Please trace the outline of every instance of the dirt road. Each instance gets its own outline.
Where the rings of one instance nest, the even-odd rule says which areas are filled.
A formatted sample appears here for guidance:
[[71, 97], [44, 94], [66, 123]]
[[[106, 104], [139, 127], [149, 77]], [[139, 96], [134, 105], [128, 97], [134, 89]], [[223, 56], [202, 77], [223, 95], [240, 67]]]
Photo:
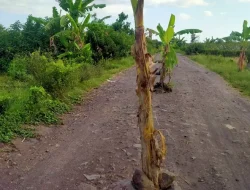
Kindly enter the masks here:
[[[67, 190], [84, 189], [83, 183], [92, 184], [101, 190], [114, 182], [131, 177], [135, 168], [139, 166], [140, 150], [138, 130], [136, 126], [137, 98], [135, 92], [135, 72], [132, 68], [114, 78], [106, 84], [89, 94], [88, 98], [82, 105], [78, 105], [72, 112], [64, 116], [64, 125], [50, 128], [38, 127], [42, 136], [38, 139], [27, 140], [23, 139], [14, 140], [15, 147], [4, 147], [5, 152], [0, 153], [0, 190], [23, 190], [27, 189], [42, 190], [52, 190], [56, 189]], [[185, 57], [179, 56], [180, 62], [174, 73], [175, 88], [172, 94], [153, 94], [153, 104], [155, 119], [155, 126], [163, 131], [167, 138], [168, 154], [165, 164], [168, 169], [178, 175], [177, 180], [182, 189], [187, 190], [250, 190], [250, 102], [241, 96], [224, 82], [219, 76], [193, 63]]]

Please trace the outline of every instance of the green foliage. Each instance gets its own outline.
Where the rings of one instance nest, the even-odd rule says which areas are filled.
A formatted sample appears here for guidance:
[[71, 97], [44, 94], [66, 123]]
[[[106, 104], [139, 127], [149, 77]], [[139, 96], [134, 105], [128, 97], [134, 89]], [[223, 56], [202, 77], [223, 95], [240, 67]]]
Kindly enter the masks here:
[[193, 34], [202, 33], [202, 30], [196, 29], [186, 29], [179, 31], [174, 34], [176, 35], [180, 35], [189, 34]]
[[8, 71], [9, 76], [10, 76], [14, 79], [20, 80], [23, 81], [28, 80], [29, 78], [27, 70], [27, 66], [28, 62], [27, 61], [27, 57], [25, 56], [17, 56], [11, 61]]
[[[218, 43], [199, 43], [187, 44], [183, 49], [187, 55], [199, 54], [214, 55], [220, 55], [226, 57], [238, 57], [240, 54], [242, 47], [242, 43], [240, 42], [222, 42]], [[250, 45], [249, 41], [248, 43], [247, 41], [245, 46], [247, 50], [246, 53], [247, 60], [250, 61], [250, 51], [248, 51]]]
[[194, 55], [196, 56], [191, 56], [192, 59], [197, 62], [203, 65], [213, 71], [219, 74], [235, 88], [240, 90], [244, 95], [250, 96], [250, 82], [249, 84], [250, 78], [250, 70], [243, 70], [242, 72], [238, 72], [236, 61], [235, 59], [222, 57], [222, 56], [201, 55]]
[[130, 35], [123, 31], [117, 32], [110, 26], [106, 25], [107, 24], [96, 22], [92, 22], [88, 27], [88, 31], [87, 31], [85, 39], [86, 43], [90, 43], [93, 54], [92, 56], [94, 61], [97, 62], [103, 59], [116, 58], [124, 57], [125, 56], [129, 55], [130, 50], [132, 43], [133, 45], [134, 36]]
[[11, 98], [8, 96], [0, 96], [0, 114], [3, 114], [8, 108], [11, 101]]
[[188, 44], [185, 48], [185, 52], [187, 55], [198, 54], [204, 53], [205, 46], [203, 45], [205, 44], [199, 43], [191, 43], [193, 44]]
[[36, 124], [41, 123], [39, 122], [50, 124], [57, 123], [58, 119], [57, 114], [61, 114], [66, 112], [69, 111], [69, 107], [65, 104], [57, 100], [52, 100], [51, 96], [47, 93], [43, 87], [38, 87], [34, 86], [36, 87], [30, 87], [29, 92], [29, 96], [27, 101], [25, 104], [25, 110], [24, 108], [25, 114], [25, 123]]
[[127, 22], [124, 22], [128, 19], [128, 15], [127, 15], [123, 12], [118, 15], [118, 19], [116, 19], [116, 22], [115, 22], [111, 25], [114, 30], [120, 32], [124, 32], [130, 35], [133, 35], [134, 34], [134, 30], [130, 28], [131, 23]]
[[29, 74], [33, 76], [37, 83], [41, 85], [41, 81], [42, 81], [45, 75], [46, 69], [48, 65], [48, 60], [44, 55], [40, 55], [40, 52], [38, 51], [34, 52], [33, 52], [27, 60], [27, 74]]
[[[55, 62], [49, 58], [45, 58], [47, 67], [44, 74], [44, 81], [40, 81], [39, 83], [48, 84], [48, 89], [56, 87], [50, 91], [46, 90], [44, 87], [40, 86], [37, 81], [27, 82], [21, 82], [14, 80], [7, 76], [0, 75], [0, 88], [1, 92], [0, 99], [0, 142], [8, 142], [16, 136], [27, 137], [34, 137], [34, 128], [21, 127], [25, 124], [35, 124], [44, 123], [51, 124], [59, 122], [58, 115], [69, 110], [70, 105], [80, 101], [83, 93], [98, 86], [109, 78], [114, 74], [133, 65], [133, 61], [132, 58], [128, 58], [119, 60], [113, 60], [103, 61], [96, 66], [85, 63], [74, 64], [73, 60], [63, 62], [59, 60], [60, 61]], [[45, 59], [39, 54], [33, 53], [33, 60]], [[29, 64], [31, 58], [25, 57], [25, 58]], [[16, 61], [22, 57], [16, 57]], [[58, 91], [60, 95], [58, 99]]]
[[147, 43], [147, 47], [148, 53], [149, 51], [151, 55], [152, 53], [152, 55], [160, 52], [162, 47], [162, 42], [161, 42], [157, 40], [153, 40], [149, 38], [146, 39]]
[[161, 40], [164, 45], [163, 52], [162, 51], [164, 61], [166, 66], [169, 71], [171, 71], [177, 63], [177, 58], [176, 53], [171, 43], [170, 43], [173, 39], [174, 35], [175, 17], [176, 16], [172, 14], [169, 21], [168, 27], [165, 31], [160, 24], [158, 24], [157, 29]]
[[245, 20], [244, 19], [243, 26], [242, 37], [244, 40], [245, 41], [249, 40], [250, 38], [250, 27], [248, 27], [248, 22]]
[[78, 23], [78, 19], [85, 16], [87, 12], [91, 11], [94, 9], [107, 7], [106, 6], [105, 4], [91, 4], [95, 1], [93, 0], [74, 0], [76, 1], [70, 0], [56, 0], [58, 1], [61, 8], [65, 11], [69, 13], [72, 18], [73, 18], [76, 23]]
[[79, 65], [74, 64], [70, 65], [65, 65], [63, 61], [59, 60], [55, 62], [51, 62], [48, 64], [43, 77], [40, 82], [41, 84], [46, 90], [48, 92], [54, 97], [62, 97], [65, 91], [69, 89], [74, 87], [79, 81], [79, 76], [78, 71]]
[[9, 66], [10, 63], [15, 56], [15, 54], [25, 54], [27, 55], [32, 52], [36, 50], [40, 49], [41, 53], [49, 50], [48, 46], [49, 42], [49, 35], [46, 33], [44, 28], [42, 24], [36, 23], [32, 20], [31, 16], [29, 16], [26, 23], [23, 25], [18, 21], [11, 25], [9, 29], [2, 28], [0, 31], [0, 72], [5, 72], [8, 70]]
[[196, 41], [198, 37], [196, 34], [198, 33], [202, 33], [202, 30], [196, 29], [186, 29], [179, 31], [175, 33], [175, 37], [176, 36], [178, 35], [180, 40], [180, 36], [186, 34], [191, 34], [191, 43], [197, 42]]
[[[93, 4], [94, 0], [59, 0], [60, 6], [67, 12], [64, 17], [54, 6], [52, 9], [53, 17], [38, 18], [30, 15], [25, 23], [16, 22], [7, 29], [0, 25], [0, 72], [8, 72], [5, 74], [0, 73], [0, 88], [1, 92], [0, 101], [0, 141], [4, 142], [8, 142], [16, 136], [31, 137], [34, 135], [32, 128], [22, 127], [24, 124], [53, 123], [58, 123], [58, 115], [68, 110], [71, 103], [79, 100], [83, 92], [99, 85], [115, 73], [132, 65], [133, 61], [129, 58], [123, 60], [122, 57], [129, 55], [131, 46], [134, 38], [133, 29], [130, 28], [130, 23], [126, 21], [127, 15], [121, 13], [115, 23], [110, 25], [105, 24], [104, 21], [107, 17], [89, 23], [92, 10], [98, 8], [104, 8], [105, 4]], [[107, 60], [111, 58], [121, 58], [120, 60], [115, 61]], [[152, 42], [152, 47], [158, 46], [156, 42]], [[92, 56], [95, 59], [93, 64]]]

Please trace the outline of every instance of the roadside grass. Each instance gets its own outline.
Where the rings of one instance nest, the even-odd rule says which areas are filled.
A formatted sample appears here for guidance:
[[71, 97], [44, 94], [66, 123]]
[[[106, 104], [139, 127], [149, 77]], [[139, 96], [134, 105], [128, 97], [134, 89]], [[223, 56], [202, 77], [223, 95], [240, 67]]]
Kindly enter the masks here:
[[74, 104], [78, 103], [84, 100], [84, 95], [91, 90], [99, 86], [108, 79], [121, 71], [130, 67], [134, 64], [132, 57], [128, 57], [117, 60], [108, 60], [100, 62], [97, 66], [87, 65], [86, 68], [82, 69], [80, 73], [82, 77], [81, 81], [75, 84], [73, 88], [68, 89], [59, 97], [54, 97], [44, 90], [44, 88], [36, 85], [35, 86], [33, 81], [21, 81], [14, 79], [6, 74], [0, 74], [0, 142], [9, 142], [14, 138], [18, 136], [28, 138], [35, 136], [35, 126], [39, 124], [44, 123], [48, 125], [61, 123], [60, 122], [59, 116], [64, 113], [70, 110]]
[[221, 56], [203, 55], [195, 55], [189, 57], [196, 62], [217, 73], [220, 75], [235, 88], [237, 89], [243, 94], [247, 96], [250, 96], [250, 70], [246, 68], [246, 69], [241, 72], [238, 71], [237, 60], [238, 59], [232, 58], [226, 58]]

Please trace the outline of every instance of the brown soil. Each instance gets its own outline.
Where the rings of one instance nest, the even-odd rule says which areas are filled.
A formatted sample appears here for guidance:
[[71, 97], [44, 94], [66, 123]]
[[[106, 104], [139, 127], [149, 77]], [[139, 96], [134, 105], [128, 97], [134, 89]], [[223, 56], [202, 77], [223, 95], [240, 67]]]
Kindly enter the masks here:
[[[127, 178], [131, 178], [135, 168], [139, 167], [140, 154], [139, 133], [136, 125], [137, 121], [137, 99], [135, 91], [135, 69], [131, 68], [89, 94], [88, 99], [81, 105], [76, 106], [72, 112], [64, 116], [64, 126], [53, 126], [49, 128], [40, 126], [39, 130], [41, 135], [39, 139], [16, 139], [11, 146], [4, 146], [0, 144], [1, 149], [0, 158], [0, 190], [22, 190], [26, 189], [39, 190], [69, 189], [70, 190], [81, 189], [84, 183], [92, 184], [100, 189], [104, 189], [112, 183]], [[161, 93], [153, 95], [153, 105], [155, 120], [155, 126], [167, 136], [168, 154], [165, 162], [167, 169], [177, 174], [177, 181], [184, 190], [250, 190], [250, 102], [230, 87], [217, 75], [193, 63], [185, 57], [179, 56], [180, 63], [174, 72], [174, 89], [172, 93]]]
[[154, 92], [158, 93], [162, 93], [162, 92], [166, 93], [167, 91], [169, 93], [173, 91], [173, 89], [171, 85], [171, 84], [164, 83], [162, 88], [162, 84], [159, 82], [157, 82], [154, 86]]

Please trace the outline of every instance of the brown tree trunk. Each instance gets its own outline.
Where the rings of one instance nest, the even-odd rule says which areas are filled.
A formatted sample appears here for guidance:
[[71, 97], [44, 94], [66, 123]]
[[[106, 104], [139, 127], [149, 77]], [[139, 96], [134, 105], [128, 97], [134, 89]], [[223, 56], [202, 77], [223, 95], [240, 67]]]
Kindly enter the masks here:
[[[163, 159], [166, 153], [165, 140], [161, 133], [154, 129], [154, 125], [152, 107], [152, 101], [149, 83], [150, 78], [148, 65], [149, 59], [146, 55], [147, 51], [145, 37], [143, 21], [143, 14], [144, 0], [138, 0], [137, 6], [132, 8], [134, 8], [135, 24], [136, 28], [135, 33], [136, 42], [134, 48], [134, 52], [137, 69], [137, 94], [139, 99], [138, 120], [138, 126], [140, 130], [141, 143], [142, 149], [141, 155], [142, 165], [142, 170], [149, 180], [153, 182], [155, 189], [159, 189], [159, 184], [160, 166]], [[144, 187], [148, 185], [144, 184]], [[144, 188], [142, 189], [148, 189]]]
[[166, 76], [166, 72], [165, 61], [162, 61], [162, 69], [160, 79], [160, 83], [163, 90], [164, 87], [164, 83]]
[[163, 90], [164, 87], [164, 83], [166, 76], [166, 70], [165, 61], [168, 53], [169, 45], [166, 45], [164, 48], [164, 52], [162, 60], [162, 70], [160, 78], [160, 83], [162, 87]]
[[238, 63], [239, 71], [243, 71], [245, 63], [246, 58], [245, 53], [245, 49], [241, 49], [243, 50], [241, 51]]

